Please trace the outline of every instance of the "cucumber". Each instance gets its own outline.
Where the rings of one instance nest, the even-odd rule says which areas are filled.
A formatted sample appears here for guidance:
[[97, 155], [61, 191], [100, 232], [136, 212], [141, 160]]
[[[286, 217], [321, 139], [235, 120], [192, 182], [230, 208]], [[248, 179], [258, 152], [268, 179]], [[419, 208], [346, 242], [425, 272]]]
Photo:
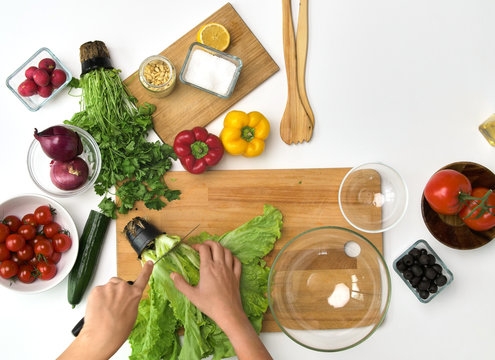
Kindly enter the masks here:
[[91, 279], [94, 272], [96, 263], [98, 259], [109, 222], [111, 218], [99, 212], [91, 210], [87, 220], [81, 237], [79, 241], [79, 249], [77, 258], [74, 266], [69, 274], [68, 283], [68, 302], [74, 307], [79, 303]]

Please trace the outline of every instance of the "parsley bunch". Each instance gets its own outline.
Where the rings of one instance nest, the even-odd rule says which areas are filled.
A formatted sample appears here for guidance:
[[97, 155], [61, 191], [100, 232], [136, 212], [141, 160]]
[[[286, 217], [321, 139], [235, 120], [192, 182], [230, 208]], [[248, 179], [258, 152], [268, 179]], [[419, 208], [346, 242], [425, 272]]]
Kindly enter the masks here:
[[[170, 168], [173, 160], [177, 159], [172, 147], [164, 143], [147, 141], [148, 132], [152, 127], [152, 114], [157, 109], [154, 105], [146, 103], [136, 108], [136, 99], [128, 95], [119, 76], [119, 70], [99, 68], [83, 75], [79, 81], [72, 82], [71, 86], [82, 88], [81, 111], [75, 114], [67, 123], [84, 129], [89, 132], [98, 144], [100, 149], [102, 160], [101, 171], [96, 181], [94, 189], [97, 194], [105, 196], [98, 206], [105, 215], [116, 218], [116, 210], [124, 214], [133, 208], [135, 201], [144, 201], [147, 208], [159, 210], [167, 204], [161, 198], [171, 201], [179, 198], [180, 191], [168, 189], [163, 176]], [[117, 189], [115, 194], [120, 201], [116, 203], [108, 195], [113, 186]]]

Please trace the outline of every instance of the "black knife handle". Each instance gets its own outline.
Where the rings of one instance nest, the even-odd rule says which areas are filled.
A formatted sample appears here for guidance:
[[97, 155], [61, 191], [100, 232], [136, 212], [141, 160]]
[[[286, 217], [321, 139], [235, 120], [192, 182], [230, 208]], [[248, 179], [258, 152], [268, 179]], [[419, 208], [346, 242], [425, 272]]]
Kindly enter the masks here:
[[[71, 332], [72, 332], [73, 336], [76, 337], [78, 336], [84, 325], [84, 318], [85, 317], [81, 318], [79, 322], [75, 325]], [[128, 284], [132, 285], [135, 283], [132, 281], [127, 281]]]

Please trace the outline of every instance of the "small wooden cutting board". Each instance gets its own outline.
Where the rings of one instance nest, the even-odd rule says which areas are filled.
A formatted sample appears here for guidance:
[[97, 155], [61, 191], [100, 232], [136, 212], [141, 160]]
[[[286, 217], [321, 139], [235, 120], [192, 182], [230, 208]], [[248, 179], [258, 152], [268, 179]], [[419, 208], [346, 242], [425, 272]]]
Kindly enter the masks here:
[[[268, 265], [272, 264], [276, 256], [285, 244], [295, 236], [314, 227], [325, 226], [337, 226], [353, 229], [342, 216], [338, 203], [338, 190], [342, 180], [349, 168], [322, 169], [270, 170], [208, 171], [200, 175], [193, 175], [186, 172], [169, 172], [166, 176], [167, 185], [172, 189], [178, 189], [182, 192], [180, 200], [174, 201], [160, 211], [149, 210], [142, 203], [138, 203], [136, 209], [125, 215], [119, 215], [116, 222], [117, 229], [117, 268], [118, 276], [128, 280], [136, 278], [140, 271], [141, 265], [123, 233], [124, 226], [134, 217], [140, 216], [167, 233], [183, 236], [200, 223], [200, 227], [189, 236], [197, 235], [203, 231], [219, 235], [232, 230], [262, 213], [264, 204], [271, 204], [280, 210], [283, 216], [283, 226], [281, 238], [276, 242], [274, 250], [264, 258]], [[325, 326], [333, 327], [354, 325], [353, 320], [361, 310], [351, 309], [349, 313], [343, 308], [337, 323], [335, 319], [329, 319]], [[334, 261], [325, 266], [337, 267], [342, 270], [359, 268], [355, 261], [342, 261], [342, 254], [334, 253]], [[280, 331], [269, 309], [265, 315], [262, 332]], [[382, 233], [361, 233], [383, 253]], [[312, 308], [316, 318], [321, 317], [317, 308]]]
[[[221, 8], [160, 53], [171, 61], [176, 69], [177, 75], [176, 86], [172, 93], [164, 98], [153, 97], [139, 82], [137, 71], [124, 81], [130, 93], [141, 103], [148, 102], [157, 106], [157, 111], [153, 114], [154, 128], [157, 134], [164, 143], [172, 144], [178, 132], [198, 126], [205, 126], [215, 119], [272, 75], [280, 69], [229, 2]], [[241, 72], [232, 96], [226, 100], [187, 85], [180, 83], [179, 74], [191, 44], [196, 41], [197, 33], [202, 26], [212, 22], [223, 24], [230, 33], [231, 40], [230, 46], [224, 51], [240, 58], [243, 64]]]

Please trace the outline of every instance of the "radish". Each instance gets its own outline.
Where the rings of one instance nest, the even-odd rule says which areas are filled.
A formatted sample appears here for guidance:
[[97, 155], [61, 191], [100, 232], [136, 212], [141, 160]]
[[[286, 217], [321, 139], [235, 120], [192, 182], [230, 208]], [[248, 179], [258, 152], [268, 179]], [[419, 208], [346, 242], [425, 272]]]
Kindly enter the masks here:
[[53, 90], [53, 86], [50, 84], [49, 84], [45, 86], [38, 87], [38, 95], [44, 98], [47, 98], [52, 94]]
[[40, 69], [44, 69], [49, 74], [56, 68], [56, 64], [54, 60], [50, 58], [45, 58], [40, 61], [38, 65]]
[[26, 97], [28, 97], [36, 94], [38, 90], [38, 88], [36, 84], [33, 80], [29, 79], [26, 79], [25, 81], [20, 84], [18, 88], [18, 92], [21, 96]]
[[51, 75], [51, 83], [55, 89], [59, 87], [65, 82], [67, 78], [66, 73], [62, 70], [58, 69], [54, 69]]
[[27, 69], [26, 68], [25, 75], [27, 79], [33, 79], [34, 72], [38, 69], [36, 68], [38, 67], [32, 66]]
[[33, 75], [33, 79], [35, 83], [39, 86], [45, 86], [49, 84], [50, 82], [50, 76], [49, 76], [47, 71], [43, 69], [38, 68], [38, 69], [34, 71]]

